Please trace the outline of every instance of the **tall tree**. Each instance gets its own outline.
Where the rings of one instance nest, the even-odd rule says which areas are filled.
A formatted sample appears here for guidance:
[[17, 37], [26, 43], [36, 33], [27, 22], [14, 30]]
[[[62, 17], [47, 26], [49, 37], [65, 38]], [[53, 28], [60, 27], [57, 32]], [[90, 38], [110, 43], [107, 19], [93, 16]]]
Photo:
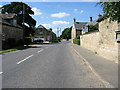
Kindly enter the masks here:
[[18, 21], [18, 23], [21, 27], [22, 26], [28, 27], [23, 23], [26, 23], [29, 27], [28, 28], [32, 29], [34, 26], [35, 28], [36, 22], [30, 15], [34, 15], [34, 13], [31, 8], [31, 7], [26, 4], [22, 2], [12, 2], [9, 4], [7, 4], [1, 7], [2, 9], [2, 13], [5, 14], [10, 14], [15, 13]]
[[65, 39], [71, 39], [71, 33], [72, 27], [68, 28], [65, 28], [62, 33], [62, 38]]
[[[98, 2], [97, 5], [101, 5], [101, 6], [103, 9], [104, 15], [103, 16], [104, 18], [108, 18], [109, 17], [112, 21], [116, 21], [120, 22], [120, 1], [118, 2]], [[109, 0], [109, 1], [110, 1], [111, 0]]]

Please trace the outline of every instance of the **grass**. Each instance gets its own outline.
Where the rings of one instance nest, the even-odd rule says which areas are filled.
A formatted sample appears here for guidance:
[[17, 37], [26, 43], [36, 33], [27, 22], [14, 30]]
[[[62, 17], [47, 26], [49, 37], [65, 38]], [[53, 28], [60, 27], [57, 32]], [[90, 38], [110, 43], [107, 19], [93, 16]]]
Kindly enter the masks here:
[[73, 43], [79, 45], [80, 45], [80, 39], [73, 39]]
[[21, 50], [29, 48], [29, 46], [20, 46], [15, 48], [4, 50], [0, 51], [0, 54], [10, 52], [14, 51]]

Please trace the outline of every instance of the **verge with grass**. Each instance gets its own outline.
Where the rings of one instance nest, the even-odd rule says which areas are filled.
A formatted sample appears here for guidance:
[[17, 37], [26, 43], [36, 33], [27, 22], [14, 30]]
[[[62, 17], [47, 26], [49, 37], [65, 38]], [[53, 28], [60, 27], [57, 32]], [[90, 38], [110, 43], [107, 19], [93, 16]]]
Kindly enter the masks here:
[[0, 51], [0, 54], [10, 52], [14, 51], [21, 50], [29, 48], [29, 46], [20, 46], [15, 48], [4, 50]]

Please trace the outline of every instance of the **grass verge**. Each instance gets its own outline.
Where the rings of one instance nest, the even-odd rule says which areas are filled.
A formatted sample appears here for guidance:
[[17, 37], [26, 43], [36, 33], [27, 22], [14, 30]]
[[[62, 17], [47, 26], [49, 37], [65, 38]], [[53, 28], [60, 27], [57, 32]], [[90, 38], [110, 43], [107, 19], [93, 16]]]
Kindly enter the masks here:
[[0, 51], [0, 54], [10, 52], [14, 51], [21, 50], [29, 48], [29, 46], [20, 46], [15, 48], [4, 50]]

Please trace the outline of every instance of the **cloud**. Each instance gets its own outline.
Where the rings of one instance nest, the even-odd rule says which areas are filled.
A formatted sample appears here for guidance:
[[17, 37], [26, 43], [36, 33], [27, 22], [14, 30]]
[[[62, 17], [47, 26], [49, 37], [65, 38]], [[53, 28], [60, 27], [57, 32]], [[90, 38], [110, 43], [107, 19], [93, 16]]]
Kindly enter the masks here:
[[64, 21], [63, 21], [53, 21], [52, 24], [55, 25], [67, 25], [71, 23]]
[[74, 12], [77, 12], [78, 10], [79, 9], [74, 9]]
[[81, 15], [84, 11], [82, 10], [80, 11]]
[[51, 25], [49, 24], [42, 24], [43, 26], [47, 28], [51, 28]]
[[40, 12], [40, 9], [36, 8], [32, 8], [33, 12], [34, 10], [34, 15], [42, 15], [44, 13]]
[[60, 13], [51, 14], [51, 17], [55, 17], [59, 18], [63, 17], [70, 16], [70, 14], [64, 12], [60, 12]]

